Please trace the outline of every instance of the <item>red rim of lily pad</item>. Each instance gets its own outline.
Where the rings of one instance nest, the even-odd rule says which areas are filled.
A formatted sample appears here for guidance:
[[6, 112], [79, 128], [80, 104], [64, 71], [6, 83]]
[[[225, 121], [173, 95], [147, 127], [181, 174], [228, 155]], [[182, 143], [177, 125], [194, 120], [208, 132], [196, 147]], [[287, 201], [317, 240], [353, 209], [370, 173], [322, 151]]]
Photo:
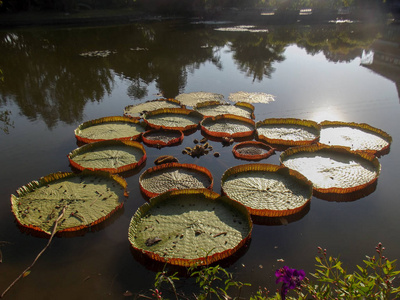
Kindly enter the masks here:
[[343, 122], [339, 121], [324, 121], [320, 123], [321, 127], [321, 130], [328, 127], [349, 127], [361, 130], [361, 131], [378, 136], [388, 143], [387, 145], [382, 147], [378, 150], [373, 149], [359, 150], [353, 150], [356, 151], [363, 151], [368, 152], [374, 155], [379, 157], [383, 155], [388, 154], [390, 150], [390, 146], [392, 142], [392, 137], [387, 133], [382, 130], [369, 125], [365, 123]]
[[[264, 143], [256, 141], [245, 141], [235, 145], [232, 150], [233, 153], [236, 158], [248, 160], [259, 160], [267, 158], [275, 153], [275, 149], [268, 145]], [[257, 148], [261, 148], [259, 149], [265, 150], [265, 152], [260, 154], [251, 154], [241, 153], [239, 149], [246, 148], [246, 147]]]
[[[179, 130], [185, 132], [197, 129], [201, 120], [203, 119], [203, 116], [199, 113], [193, 110], [188, 109], [184, 108], [162, 108], [164, 109], [159, 109], [149, 112], [145, 114], [143, 119], [147, 126], [153, 129], [160, 130]], [[149, 119], [154, 116], [158, 116], [161, 115], [166, 115], [166, 116], [170, 115], [185, 116], [195, 119], [195, 121], [191, 121], [188, 125], [183, 124], [174, 126], [168, 125], [164, 125], [156, 124]]]
[[[39, 235], [42, 234], [50, 235], [50, 231], [47, 231], [38, 226], [24, 223], [21, 219], [26, 211], [21, 213], [20, 210], [21, 203], [20, 198], [28, 194], [33, 192], [37, 189], [45, 187], [49, 188], [52, 183], [56, 183], [63, 180], [67, 180], [71, 178], [82, 178], [86, 176], [109, 179], [115, 184], [119, 185], [123, 191], [123, 196], [128, 197], [127, 188], [127, 183], [125, 179], [117, 175], [106, 172], [85, 170], [79, 174], [71, 172], [59, 172], [50, 174], [41, 178], [37, 181], [33, 181], [21, 187], [16, 191], [17, 196], [11, 194], [11, 209], [19, 226], [28, 230], [36, 231]], [[83, 230], [99, 224], [110, 218], [114, 213], [123, 208], [124, 201], [120, 201], [120, 203], [107, 213], [96, 220], [87, 224], [70, 227], [55, 231], [59, 234], [75, 232], [79, 232]], [[56, 205], [51, 214], [55, 214], [50, 218], [40, 217], [44, 221], [56, 218], [61, 215], [62, 211], [65, 209], [63, 217], [59, 223], [62, 224], [65, 218], [73, 217], [75, 213], [79, 212], [69, 211], [71, 204], [65, 204], [64, 207], [61, 205]], [[99, 197], [103, 196], [95, 192], [92, 197]], [[32, 202], [29, 203], [30, 209], [38, 211], [38, 209], [32, 208]]]
[[[281, 165], [280, 166], [271, 164], [254, 163], [252, 164], [239, 165], [230, 168], [223, 173], [221, 180], [221, 184], [222, 194], [225, 195], [234, 201], [243, 204], [247, 209], [251, 215], [263, 217], [281, 217], [296, 214], [303, 210], [309, 203], [312, 197], [312, 183], [304, 176], [298, 172]], [[239, 173], [245, 174], [253, 172], [262, 174], [261, 175], [268, 173], [277, 175], [277, 178], [281, 177], [290, 179], [293, 183], [294, 181], [306, 196], [303, 204], [294, 208], [276, 209], [257, 208], [251, 207], [243, 203], [239, 200], [229, 196], [224, 188], [224, 184], [231, 175], [235, 178]], [[248, 187], [245, 192], [249, 192]], [[270, 189], [268, 186], [266, 191]], [[252, 185], [251, 181], [249, 184]]]
[[[183, 131], [179, 130], [170, 130], [156, 129], [152, 129], [147, 131], [142, 134], [142, 140], [147, 146], [156, 147], [162, 147], [175, 145], [180, 143], [183, 141], [184, 137]], [[154, 139], [150, 138], [150, 136], [155, 135], [164, 135], [162, 134], [168, 135], [173, 137], [169, 139], [167, 139], [167, 141], [159, 139]]]
[[[183, 164], [173, 162], [175, 163], [168, 163], [152, 167], [148, 169], [141, 174], [139, 178], [139, 183], [141, 192], [148, 198], [151, 198], [160, 195], [160, 193], [153, 192], [147, 189], [143, 185], [143, 180], [148, 176], [157, 172], [165, 172], [169, 170], [177, 169], [188, 170], [194, 172], [199, 173], [199, 175], [207, 177], [210, 185], [203, 187], [207, 189], [212, 190], [213, 186], [213, 177], [211, 173], [207, 168], [193, 164]], [[178, 189], [177, 187], [170, 189]]]
[[324, 198], [324, 195], [345, 194], [367, 191], [370, 189], [370, 186], [376, 184], [380, 173], [381, 167], [378, 159], [373, 155], [371, 153], [358, 151], [353, 151], [346, 147], [338, 146], [330, 146], [319, 144], [320, 145], [301, 146], [288, 149], [281, 153], [280, 158], [281, 164], [285, 165], [285, 160], [291, 156], [303, 153], [308, 156], [311, 153], [327, 153], [333, 156], [339, 154], [347, 155], [350, 157], [354, 157], [354, 159], [360, 159], [368, 163], [375, 169], [376, 175], [373, 179], [368, 181], [368, 182], [351, 187], [340, 187], [318, 188], [313, 184], [314, 195], [315, 194], [322, 196], [318, 198]]
[[[78, 141], [84, 143], [90, 143], [107, 140], [140, 140], [142, 133], [146, 130], [142, 124], [139, 119], [133, 119], [128, 117], [122, 116], [108, 116], [110, 117], [105, 117], [84, 122], [78, 126], [75, 130], [75, 136]], [[128, 136], [120, 137], [109, 139], [99, 138], [93, 139], [82, 136], [80, 132], [85, 129], [94, 126], [99, 125], [107, 123], [125, 123], [134, 125], [139, 128], [141, 132], [136, 134], [132, 136]]]
[[[229, 106], [240, 108], [243, 110], [247, 111], [248, 114], [251, 119], [255, 119], [254, 111], [255, 109], [253, 105], [249, 103], [241, 102], [236, 103], [232, 105], [228, 103], [224, 102], [225, 103], [218, 101], [208, 101], [206, 102], [202, 102], [197, 104], [194, 108], [194, 110], [201, 112], [198, 110], [202, 110], [200, 109], [206, 107], [220, 106], [231, 107]], [[211, 117], [215, 116], [215, 114], [211, 115], [201, 113], [205, 116], [203, 117]], [[231, 114], [233, 113], [225, 112], [227, 113], [222, 113], [225, 114]], [[234, 114], [232, 115], [236, 115], [238, 114]]]
[[[71, 166], [80, 171], [84, 170], [97, 171], [103, 171], [115, 174], [125, 172], [133, 169], [138, 168], [144, 164], [147, 158], [145, 149], [141, 143], [135, 141], [123, 140], [106, 140], [104, 141], [96, 142], [84, 145], [70, 152], [67, 156], [69, 160]], [[110, 146], [122, 146], [128, 148], [126, 149], [132, 148], [139, 149], [142, 153], [142, 155], [138, 161], [131, 163], [115, 168], [110, 168], [106, 167], [102, 168], [97, 168], [85, 167], [75, 161], [74, 158], [79, 155], [98, 149], [103, 150]]]
[[[146, 105], [147, 105], [151, 107], [153, 103], [155, 107], [157, 103], [165, 102], [170, 104], [177, 108], [185, 108], [185, 106], [181, 104], [178, 100], [171, 98], [162, 98], [160, 99], [156, 99], [144, 102], [144, 103], [137, 104], [131, 105], [126, 106], [124, 110], [124, 116], [134, 119], [139, 119], [141, 118], [140, 114], [139, 116], [133, 116], [128, 113], [129, 109], [135, 107], [139, 106], [143, 106], [146, 107]], [[149, 111], [150, 110], [144, 110], [140, 113], [144, 113]], [[162, 108], [161, 107], [157, 107], [159, 108], [151, 109], [150, 111]]]
[[[128, 233], [128, 238], [131, 244], [132, 249], [146, 256], [151, 259], [159, 262], [177, 266], [187, 267], [194, 266], [202, 266], [211, 264], [229, 257], [238, 252], [250, 239], [253, 226], [250, 214], [244, 206], [238, 203], [207, 189], [187, 189], [183, 190], [171, 190], [153, 198], [147, 203], [138, 208], [131, 220]], [[166, 257], [167, 252], [162, 255], [155, 252], [144, 249], [139, 243], [139, 237], [141, 233], [139, 230], [141, 220], [147, 219], [151, 216], [155, 216], [150, 212], [154, 208], [158, 208], [163, 205], [169, 205], [176, 199], [184, 199], [189, 201], [192, 196], [197, 197], [201, 197], [206, 201], [216, 206], [222, 206], [230, 210], [235, 211], [236, 216], [229, 214], [229, 220], [220, 219], [220, 221], [233, 227], [247, 227], [241, 236], [241, 240], [229, 248], [220, 241], [220, 247], [227, 249], [215, 253], [214, 248], [210, 251], [192, 258], [185, 258], [184, 255], [176, 257]], [[217, 230], [208, 234], [208, 232], [193, 232], [193, 235], [199, 236], [203, 236], [211, 241], [223, 237], [222, 241], [227, 239], [231, 243], [230, 235], [240, 231], [238, 229], [222, 232], [219, 227], [205, 225], [206, 229]], [[154, 244], [172, 239], [187, 238], [182, 235], [175, 233], [166, 239], [160, 238], [155, 240]], [[197, 245], [193, 242], [188, 246], [204, 252], [208, 250], [206, 244], [202, 244], [201, 247]], [[157, 221], [156, 225], [162, 228], [170, 228], [161, 222], [162, 215], [157, 214], [161, 221]], [[194, 209], [190, 207], [186, 210], [189, 214], [193, 212], [198, 212], [198, 208]], [[232, 218], [243, 219], [242, 221], [231, 221]], [[190, 230], [192, 224], [188, 227], [182, 228], [182, 230]], [[183, 217], [178, 215], [179, 218], [189, 220], [187, 216]], [[203, 203], [197, 201], [195, 205]], [[202, 221], [197, 218], [195, 222]]]
[[[256, 135], [257, 139], [271, 145], [293, 146], [297, 146], [308, 145], [318, 142], [320, 133], [321, 126], [317, 122], [309, 120], [298, 119], [292, 118], [270, 118], [256, 123]], [[314, 137], [309, 139], [296, 140], [292, 140], [276, 138], [269, 137], [259, 133], [259, 128], [265, 125], [268, 126], [280, 125], [283, 126], [294, 126], [299, 128], [303, 128], [308, 131], [312, 131]]]
[[[223, 114], [225, 115], [220, 115], [213, 117], [208, 117], [203, 119], [200, 123], [201, 129], [206, 135], [221, 138], [225, 137], [238, 138], [238, 139], [253, 136], [255, 123], [254, 121], [248, 118], [230, 114]], [[207, 129], [207, 126], [213, 124], [220, 122], [224, 122], [226, 121], [230, 121], [244, 124], [254, 129], [230, 133], [226, 132], [214, 131]]]

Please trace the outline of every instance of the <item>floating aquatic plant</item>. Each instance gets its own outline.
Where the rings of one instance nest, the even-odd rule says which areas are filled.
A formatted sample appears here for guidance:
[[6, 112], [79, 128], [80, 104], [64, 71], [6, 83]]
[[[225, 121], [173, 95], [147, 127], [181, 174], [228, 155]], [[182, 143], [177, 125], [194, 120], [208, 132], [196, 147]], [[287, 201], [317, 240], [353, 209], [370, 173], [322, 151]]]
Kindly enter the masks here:
[[153, 197], [172, 189], [209, 188], [207, 189], [212, 189], [213, 185], [213, 177], [209, 170], [203, 167], [193, 164], [166, 163], [151, 168], [142, 173], [139, 178], [140, 190], [149, 198]]
[[194, 92], [192, 93], [187, 93], [179, 94], [176, 98], [176, 100], [180, 101], [183, 105], [195, 107], [198, 103], [201, 103], [211, 101], [224, 101], [224, 96], [221, 94], [206, 92]]
[[233, 148], [232, 151], [235, 157], [238, 158], [248, 160], [259, 160], [267, 158], [273, 154], [275, 153], [275, 149], [268, 145], [261, 142], [255, 141], [247, 141], [236, 144]]
[[318, 141], [320, 133], [320, 125], [314, 121], [291, 118], [270, 118], [256, 123], [256, 131], [257, 139], [271, 145], [292, 146], [298, 146], [312, 144]]
[[245, 206], [252, 215], [260, 216], [275, 217], [285, 216], [297, 213], [303, 209], [309, 202], [312, 196], [312, 184], [304, 176], [297, 172], [282, 166], [267, 164], [246, 164], [232, 167], [225, 171], [221, 179], [221, 186], [223, 193], [233, 200], [239, 202]]
[[133, 249], [154, 260], [164, 263], [187, 267], [195, 265], [199, 266], [207, 265], [228, 257], [237, 252], [251, 237], [252, 224], [250, 216], [245, 207], [214, 192], [204, 189], [172, 190], [153, 198], [147, 203], [140, 207], [132, 218], [129, 226], [128, 237]]
[[197, 128], [200, 122], [204, 118], [201, 114], [193, 110], [186, 109], [182, 108], [163, 108], [165, 109], [160, 109], [149, 112], [144, 115], [144, 120], [149, 127], [153, 129], [174, 130], [189, 131]]
[[329, 193], [344, 194], [362, 190], [376, 182], [381, 170], [381, 166], [378, 160], [374, 155], [367, 153], [352, 151], [345, 147], [335, 146], [314, 145], [310, 146], [306, 146], [290, 148], [286, 150], [281, 154], [280, 159], [282, 164], [301, 173], [309, 179], [313, 184], [314, 190], [320, 193]]
[[216, 137], [220, 138], [224, 137], [237, 138], [243, 138], [252, 136], [254, 134], [255, 124], [253, 120], [235, 115], [226, 114], [224, 115], [219, 115], [215, 117], [211, 117], [205, 118], [200, 122], [201, 130], [207, 135]]
[[96, 170], [105, 171], [112, 173], [121, 173], [141, 166], [147, 159], [146, 152], [143, 146], [139, 143], [135, 141], [115, 140], [107, 140], [84, 145], [72, 151], [67, 155], [71, 166], [79, 170], [82, 170], [86, 169], [94, 171]]
[[321, 130], [319, 142], [326, 145], [335, 145], [348, 147], [352, 150], [368, 151], [375, 155], [379, 156], [388, 153], [392, 139], [390, 135], [379, 129], [364, 123], [353, 123], [333, 121], [325, 121], [320, 123], [321, 127]]
[[143, 103], [132, 105], [126, 106], [124, 110], [124, 115], [129, 117], [136, 118], [140, 118], [143, 114], [148, 112], [151, 111], [164, 108], [180, 108], [182, 107], [181, 103], [177, 100], [173, 99], [157, 99], [155, 100], [151, 100]]
[[271, 102], [274, 101], [274, 96], [270, 94], [262, 93], [247, 92], [239, 91], [241, 92], [232, 93], [229, 95], [229, 99], [233, 102], [237, 102], [258, 103], [264, 103], [266, 104]]
[[122, 198], [127, 195], [126, 190], [126, 181], [121, 177], [105, 172], [97, 172], [85, 171], [78, 174], [61, 172], [48, 175], [41, 178], [37, 181], [33, 181], [22, 187], [17, 190], [17, 195], [11, 195], [11, 208], [17, 221], [21, 226], [49, 234], [51, 233], [55, 221], [64, 209], [63, 217], [58, 223], [57, 232], [77, 231], [97, 224], [102, 222], [123, 206]]
[[154, 130], [149, 130], [143, 133], [142, 136], [142, 142], [148, 146], [160, 148], [162, 147], [175, 145], [180, 143], [184, 140], [184, 135], [182, 131], [180, 130], [172, 130], [152, 129]]
[[226, 103], [222, 103], [218, 101], [206, 101], [208, 102], [198, 103], [193, 109], [199, 112], [204, 116], [207, 117], [221, 115], [225, 114], [229, 114], [241, 116], [247, 118], [254, 119], [254, 106], [248, 103], [243, 102], [239, 102], [233, 105]]
[[128, 117], [118, 116], [110, 116], [88, 121], [81, 124], [75, 129], [75, 135], [78, 141], [84, 143], [89, 143], [107, 140], [136, 140], [140, 138], [141, 134], [145, 131], [145, 127], [141, 124], [139, 120], [132, 119]]

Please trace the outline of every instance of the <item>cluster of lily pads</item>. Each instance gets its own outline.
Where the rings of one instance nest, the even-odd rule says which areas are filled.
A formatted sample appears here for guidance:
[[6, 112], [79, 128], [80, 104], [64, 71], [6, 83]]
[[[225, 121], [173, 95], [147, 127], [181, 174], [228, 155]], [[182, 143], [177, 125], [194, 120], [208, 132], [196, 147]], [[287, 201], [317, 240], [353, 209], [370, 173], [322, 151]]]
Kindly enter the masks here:
[[[313, 195], [321, 198], [338, 197], [353, 199], [370, 192], [376, 182], [380, 172], [379, 156], [388, 153], [392, 139], [387, 133], [370, 125], [332, 121], [319, 122], [290, 118], [272, 118], [255, 122], [253, 102], [269, 103], [271, 95], [259, 93], [240, 93], [231, 95], [230, 99], [243, 99], [232, 104], [223, 101], [223, 95], [202, 92], [179, 95], [174, 99], [159, 99], [125, 107], [123, 116], [112, 116], [88, 121], [81, 124], [75, 129], [75, 136], [80, 146], [67, 155], [74, 172], [49, 174], [18, 189], [17, 194], [11, 196], [12, 210], [19, 224], [23, 227], [49, 234], [54, 226], [55, 220], [61, 216], [57, 232], [79, 231], [101, 223], [122, 207], [127, 185], [125, 180], [117, 174], [139, 169], [147, 159], [144, 145], [157, 148], [179, 145], [186, 135], [200, 129], [204, 138], [197, 146], [184, 150], [187, 154], [197, 157], [212, 150], [211, 142], [220, 142], [227, 146], [238, 140], [231, 150], [235, 157], [255, 162], [228, 168], [221, 178], [221, 195], [212, 191], [213, 177], [208, 169], [194, 164], [181, 164], [174, 157], [162, 156], [155, 161], [155, 166], [143, 171], [139, 177], [140, 190], [148, 201], [140, 207], [132, 217], [128, 232], [128, 238], [134, 250], [141, 255], [162, 262], [181, 266], [204, 265], [223, 259], [237, 252], [250, 238], [253, 224], [252, 217], [271, 218], [298, 214], [308, 206]], [[281, 165], [258, 163], [276, 151], [282, 151], [280, 157]]]

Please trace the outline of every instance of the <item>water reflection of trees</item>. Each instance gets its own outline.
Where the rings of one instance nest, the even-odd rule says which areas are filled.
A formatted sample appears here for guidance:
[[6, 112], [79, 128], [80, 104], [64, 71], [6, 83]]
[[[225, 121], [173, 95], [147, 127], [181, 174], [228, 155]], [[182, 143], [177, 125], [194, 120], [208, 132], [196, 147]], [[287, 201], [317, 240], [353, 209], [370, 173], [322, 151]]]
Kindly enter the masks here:
[[111, 92], [112, 78], [109, 68], [100, 62], [82, 64], [82, 58], [74, 54], [76, 45], [68, 36], [68, 31], [60, 32], [29, 31], [18, 33], [3, 33], [0, 37], [1, 56], [0, 61], [4, 77], [4, 82], [0, 87], [2, 103], [10, 99], [17, 104], [22, 114], [33, 120], [41, 117], [46, 123], [49, 128], [55, 125], [59, 120], [71, 125], [82, 118], [82, 113], [85, 103], [89, 101], [100, 101], [106, 92]]
[[280, 62], [285, 59], [283, 53], [285, 49], [285, 45], [278, 43], [272, 43], [270, 39], [270, 35], [266, 34], [261, 35], [256, 33], [242, 33], [239, 37], [231, 40], [231, 51], [240, 71], [244, 72], [248, 76], [253, 78], [253, 81], [257, 80], [262, 81], [264, 77], [270, 78], [275, 69], [272, 65], [275, 62]]
[[[113, 90], [114, 77], [118, 76], [129, 83], [126, 94], [133, 99], [144, 99], [148, 94], [148, 87], [152, 82], [165, 97], [174, 97], [181, 93], [186, 84], [188, 74], [209, 62], [220, 69], [224, 68], [219, 55], [221, 47], [229, 45], [238, 69], [254, 80], [260, 81], [273, 75], [275, 63], [285, 60], [283, 53], [288, 45], [296, 44], [312, 55], [322, 52], [329, 61], [339, 62], [348, 62], [361, 55], [363, 49], [367, 49], [378, 33], [375, 29], [352, 25], [344, 26], [330, 25], [314, 27], [279, 26], [270, 28], [269, 32], [226, 32], [216, 31], [211, 27], [183, 24], [179, 22], [162, 22], [110, 27], [43, 30], [23, 30], [12, 33], [0, 33], [0, 66], [5, 80], [0, 85], [0, 105], [5, 106], [9, 100], [17, 104], [22, 114], [31, 119], [42, 118], [50, 128], [60, 121], [71, 124], [81, 121], [84, 105], [92, 101], [100, 101]], [[103, 58], [88, 58], [80, 56], [80, 53], [95, 50], [111, 50], [115, 53]]]

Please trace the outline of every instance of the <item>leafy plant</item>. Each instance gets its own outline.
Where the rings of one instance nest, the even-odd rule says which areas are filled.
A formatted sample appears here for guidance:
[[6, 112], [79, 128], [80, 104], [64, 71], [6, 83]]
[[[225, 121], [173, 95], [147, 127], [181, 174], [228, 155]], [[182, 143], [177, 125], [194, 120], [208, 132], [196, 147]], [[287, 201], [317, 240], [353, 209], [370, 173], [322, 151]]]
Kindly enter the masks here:
[[346, 270], [342, 267], [342, 262], [338, 259], [327, 255], [326, 249], [318, 248], [319, 256], [316, 257], [316, 272], [311, 274], [320, 284], [313, 284], [307, 280], [302, 286], [302, 291], [297, 293], [301, 299], [308, 299], [308, 295], [315, 299], [400, 299], [400, 286], [394, 287], [394, 281], [400, 273], [395, 264], [396, 260], [390, 261], [383, 254], [384, 248], [380, 242], [376, 247], [377, 257], [373, 256], [372, 257], [366, 256], [367, 260], [363, 260], [365, 267], [357, 266], [358, 271], [348, 274]]
[[[395, 259], [391, 261], [383, 255], [385, 249], [380, 242], [376, 247], [377, 256], [366, 256], [363, 266], [356, 266], [358, 271], [349, 274], [343, 267], [343, 263], [337, 258], [328, 256], [326, 249], [318, 248], [318, 254], [316, 258], [315, 273], [309, 274], [317, 281], [315, 282], [306, 277], [303, 270], [292, 269], [286, 266], [277, 270], [274, 274], [277, 278], [276, 283], [282, 282], [280, 290], [270, 297], [267, 288], [260, 288], [255, 295], [250, 296], [249, 300], [276, 300], [335, 299], [400, 299], [400, 271], [396, 269]], [[240, 299], [242, 288], [251, 284], [233, 280], [232, 274], [217, 264], [216, 266], [205, 266], [199, 269], [194, 266], [189, 269], [190, 276], [195, 278], [200, 291], [194, 298], [199, 300], [214, 299]], [[156, 274], [155, 290], [152, 290], [154, 299], [164, 299], [160, 290], [162, 282], [169, 282], [173, 288], [175, 295], [179, 299], [173, 282], [178, 279], [176, 274], [169, 276], [163, 271]], [[237, 296], [233, 296], [227, 293], [232, 292], [231, 287], [236, 288]], [[287, 296], [289, 290], [293, 290], [293, 296]], [[182, 297], [188, 299], [190, 297]]]

